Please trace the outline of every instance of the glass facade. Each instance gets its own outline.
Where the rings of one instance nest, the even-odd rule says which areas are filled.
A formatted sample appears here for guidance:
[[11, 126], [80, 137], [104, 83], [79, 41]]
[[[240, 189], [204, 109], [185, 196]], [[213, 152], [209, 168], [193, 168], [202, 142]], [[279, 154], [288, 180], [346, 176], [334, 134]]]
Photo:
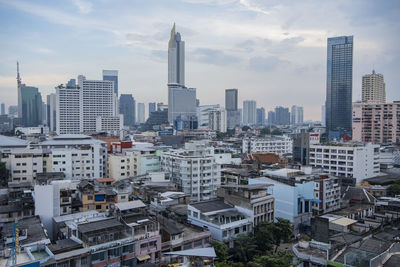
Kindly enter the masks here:
[[120, 98], [119, 99], [119, 114], [123, 114], [124, 118], [124, 125], [127, 126], [134, 126], [136, 122], [135, 101], [132, 95], [130, 94], [121, 94]]
[[347, 134], [351, 136], [352, 126], [352, 92], [353, 40], [353, 36], [342, 36], [340, 37], [328, 38], [327, 45], [327, 78], [326, 101], [326, 129], [330, 139], [337, 133]]
[[103, 70], [103, 80], [106, 81], [113, 81], [114, 83], [114, 92], [118, 97], [118, 71], [116, 70]]
[[21, 98], [22, 110], [22, 122], [23, 126], [28, 127], [35, 127], [43, 123], [42, 120], [42, 112], [43, 104], [41, 95], [38, 90], [38, 88], [34, 87], [26, 86], [22, 85], [19, 89]]

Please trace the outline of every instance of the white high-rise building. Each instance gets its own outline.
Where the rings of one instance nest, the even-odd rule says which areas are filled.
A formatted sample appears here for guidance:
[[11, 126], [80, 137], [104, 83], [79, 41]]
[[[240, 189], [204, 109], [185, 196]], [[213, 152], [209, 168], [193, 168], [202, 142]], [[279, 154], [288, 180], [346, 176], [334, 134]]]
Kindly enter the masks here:
[[291, 109], [291, 124], [294, 125], [303, 123], [303, 111], [304, 113], [303, 107], [293, 105]]
[[375, 101], [373, 102], [382, 103], [386, 103], [386, 96], [385, 87], [384, 76], [381, 74], [375, 73], [374, 69], [371, 74], [364, 75], [362, 78], [362, 102]]
[[256, 101], [252, 100], [247, 100], [243, 101], [243, 124], [246, 125], [255, 125], [256, 123]]
[[181, 40], [181, 36], [179, 32], [175, 33], [175, 22], [174, 24], [171, 33], [170, 39], [168, 45], [168, 84], [177, 84], [183, 86], [185, 85], [185, 42]]
[[223, 132], [227, 132], [227, 113], [225, 109], [221, 108], [216, 108], [218, 109], [210, 110], [209, 113], [209, 119], [208, 121], [209, 129], [214, 131]]
[[331, 144], [310, 144], [310, 157], [309, 164], [314, 167], [321, 168], [326, 172], [336, 176], [351, 177], [356, 179], [357, 185], [365, 179], [378, 176], [380, 172], [380, 163], [379, 161], [380, 157], [379, 146], [371, 143], [362, 144], [358, 143], [335, 143]]
[[145, 122], [145, 104], [143, 103], [138, 103], [137, 106], [137, 122], [140, 124]]
[[47, 95], [47, 107], [46, 105], [47, 111], [47, 125], [49, 128], [50, 132], [55, 132], [56, 130], [56, 124], [57, 120], [56, 115], [57, 114], [56, 103], [57, 101], [56, 94], [52, 93], [53, 94]]
[[117, 112], [117, 99], [114, 90], [114, 82], [106, 80], [88, 80], [82, 75], [78, 75], [78, 86], [67, 86], [66, 88], [63, 86], [56, 87], [57, 129], [57, 134], [65, 134], [88, 133], [96, 132], [96, 122], [99, 116], [102, 117], [115, 117]]
[[219, 104], [215, 104], [217, 105], [206, 105], [198, 106], [197, 109], [198, 128], [199, 129], [210, 129], [209, 122], [209, 112], [215, 110], [219, 108]]
[[170, 173], [172, 181], [176, 183], [181, 191], [190, 196], [191, 200], [195, 201], [208, 200], [216, 197], [216, 190], [221, 184], [221, 169], [220, 165], [216, 163], [214, 152], [214, 148], [210, 145], [208, 141], [202, 140], [200, 141], [194, 141], [186, 143], [184, 149], [169, 150], [161, 155], [161, 170]]

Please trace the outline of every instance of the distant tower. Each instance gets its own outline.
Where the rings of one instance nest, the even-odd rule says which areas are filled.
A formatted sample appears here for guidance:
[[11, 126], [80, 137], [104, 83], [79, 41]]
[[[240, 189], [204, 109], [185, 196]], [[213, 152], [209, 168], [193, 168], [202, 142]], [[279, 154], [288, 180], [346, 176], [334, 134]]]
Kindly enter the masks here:
[[17, 60], [17, 83], [18, 99], [18, 117], [22, 118], [22, 104], [21, 93], [20, 89], [22, 84], [19, 69], [19, 62]]
[[367, 74], [362, 77], [362, 102], [374, 101], [380, 103], [386, 103], [386, 97], [385, 88], [384, 75], [375, 73], [375, 69], [374, 71], [373, 69], [372, 74]]
[[180, 33], [175, 31], [175, 22], [171, 31], [170, 39], [168, 45], [168, 84], [176, 84], [184, 86], [185, 82], [184, 83], [185, 77], [185, 42], [181, 40], [181, 36]]

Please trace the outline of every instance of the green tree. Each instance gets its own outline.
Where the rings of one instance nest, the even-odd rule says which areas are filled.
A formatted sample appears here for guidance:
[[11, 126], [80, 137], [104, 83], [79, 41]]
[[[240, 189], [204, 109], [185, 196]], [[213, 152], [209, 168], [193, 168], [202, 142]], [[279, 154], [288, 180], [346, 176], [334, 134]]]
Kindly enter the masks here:
[[396, 195], [400, 195], [400, 181], [395, 181], [395, 183], [388, 187], [387, 190], [387, 195], [390, 196], [394, 197]]
[[274, 223], [268, 222], [261, 222], [255, 227], [254, 232], [254, 239], [257, 246], [257, 249], [262, 253], [264, 253], [269, 250], [272, 250], [273, 246], [275, 243], [274, 237], [273, 233], [275, 228], [276, 227]]
[[293, 255], [285, 252], [280, 252], [278, 253], [269, 253], [265, 256], [261, 256], [250, 262], [249, 265], [251, 267], [274, 267], [278, 266], [281, 267], [288, 267], [292, 265], [293, 261]]
[[293, 230], [290, 221], [282, 218], [277, 218], [277, 222], [274, 224], [276, 228], [274, 229], [273, 233], [276, 247], [275, 248], [275, 253], [282, 241], [285, 243], [289, 242], [293, 236]]
[[234, 239], [234, 241], [233, 248], [229, 249], [229, 253], [232, 257], [232, 259], [236, 262], [242, 262], [246, 263], [253, 259], [257, 252], [257, 245], [256, 245], [252, 236], [241, 235]]
[[4, 162], [0, 162], [0, 186], [3, 187], [7, 187], [9, 178], [9, 171], [8, 171]]
[[260, 134], [265, 135], [272, 133], [271, 132], [269, 128], [263, 128], [260, 130]]
[[248, 126], [246, 125], [242, 127], [242, 131], [246, 131], [246, 132], [250, 129], [252, 129]]
[[279, 129], [275, 129], [270, 133], [273, 135], [282, 135], [283, 134]]
[[227, 260], [220, 262], [215, 262], [215, 266], [218, 267], [244, 267], [244, 264], [240, 262], [226, 261]]
[[226, 244], [222, 242], [217, 241], [213, 241], [212, 244], [213, 247], [215, 251], [217, 258], [218, 261], [222, 261], [221, 262], [226, 260], [228, 256], [228, 248]]

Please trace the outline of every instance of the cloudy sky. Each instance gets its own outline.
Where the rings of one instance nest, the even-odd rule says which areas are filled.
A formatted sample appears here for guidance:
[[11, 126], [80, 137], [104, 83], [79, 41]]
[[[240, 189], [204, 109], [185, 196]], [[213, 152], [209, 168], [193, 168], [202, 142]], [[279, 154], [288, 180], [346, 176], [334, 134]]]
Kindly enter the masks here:
[[62, 1], [0, 0], [0, 101], [9, 105], [17, 103], [16, 76], [16, 60], [20, 61], [23, 83], [39, 87], [43, 96], [53, 92], [55, 86], [81, 74], [90, 79], [101, 79], [101, 69], [119, 69], [119, 93], [132, 93], [138, 102], [167, 102], [167, 45], [171, 27], [175, 21], [186, 45], [186, 86], [197, 88], [197, 95], [202, 104], [224, 104], [224, 88], [239, 88], [239, 100], [253, 99], [257, 101], [257, 106], [269, 110], [278, 105], [286, 106], [301, 105], [305, 106], [305, 119], [319, 120], [321, 107], [325, 99], [326, 77], [326, 39], [333, 36], [354, 35], [353, 101], [361, 99], [361, 76], [373, 70], [384, 74], [388, 101], [400, 100], [400, 1], [395, 0], [375, 1], [323, 1], [211, 0], [148, 0], [144, 1], [122, 0], [66, 0]]

